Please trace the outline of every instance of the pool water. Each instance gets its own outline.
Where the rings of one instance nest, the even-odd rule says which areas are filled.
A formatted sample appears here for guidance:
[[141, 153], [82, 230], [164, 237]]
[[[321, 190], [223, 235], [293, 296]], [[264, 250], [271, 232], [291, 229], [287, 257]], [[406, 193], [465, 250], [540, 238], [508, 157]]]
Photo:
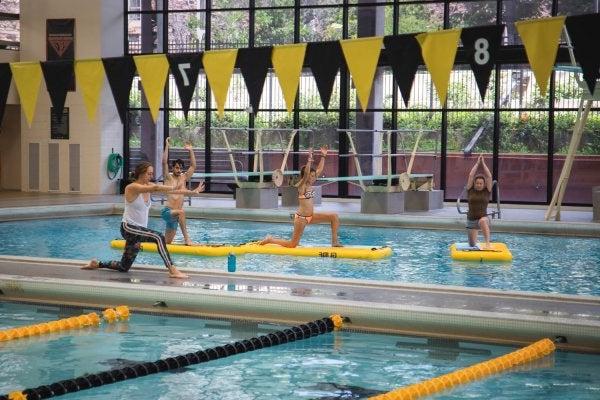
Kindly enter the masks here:
[[[236, 399], [351, 399], [364, 398], [434, 377], [506, 354], [516, 348], [459, 341], [445, 341], [422, 338], [349, 332], [342, 331], [324, 334], [313, 338], [237, 355], [188, 367], [181, 370], [147, 376], [65, 395], [63, 399]], [[3, 342], [0, 347], [0, 394], [32, 388], [83, 375], [123, 367], [129, 363], [151, 361], [205, 349], [287, 328], [273, 324], [134, 314], [128, 322]], [[598, 399], [600, 394], [600, 356], [560, 352], [523, 367], [454, 389], [436, 397], [446, 399], [533, 399]], [[0, 329], [24, 326], [86, 313], [94, 310], [0, 302]]]
[[[466, 240], [466, 232], [341, 226], [340, 241], [346, 245], [389, 246], [393, 248], [393, 257], [381, 260], [323, 259], [319, 258], [262, 255], [246, 255], [237, 257], [237, 271], [261, 272], [434, 284], [585, 295], [600, 295], [600, 240], [592, 238], [573, 238], [560, 236], [493, 234], [493, 240], [505, 242], [513, 253], [513, 262], [508, 264], [456, 262], [450, 259], [448, 247], [451, 243]], [[67, 258], [84, 260], [96, 257], [104, 260], [119, 259], [122, 252], [109, 248], [109, 241], [119, 237], [120, 216], [102, 216], [37, 220], [0, 223], [0, 254], [43, 257]], [[187, 222], [191, 238], [196, 242], [229, 243], [241, 243], [262, 238], [266, 233], [288, 238], [292, 230], [292, 224], [192, 219]], [[180, 267], [194, 269], [227, 269], [227, 259], [222, 257], [213, 258], [173, 255], [174, 263]], [[320, 245], [330, 243], [330, 230], [326, 224], [307, 227], [302, 240], [302, 245]], [[158, 254], [140, 253], [135, 263], [163, 265]], [[149, 226], [161, 231], [164, 227], [160, 218], [151, 218]], [[176, 240], [182, 241], [179, 231]]]

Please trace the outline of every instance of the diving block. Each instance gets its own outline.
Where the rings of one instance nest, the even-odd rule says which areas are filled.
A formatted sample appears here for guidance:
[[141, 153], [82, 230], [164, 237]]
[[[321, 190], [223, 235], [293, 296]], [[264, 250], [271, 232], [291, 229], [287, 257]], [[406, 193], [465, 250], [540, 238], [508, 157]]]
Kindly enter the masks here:
[[274, 187], [240, 187], [236, 188], [236, 208], [267, 209], [274, 209], [278, 208], [278, 188], [273, 186]]
[[444, 190], [428, 190], [426, 191], [414, 190], [404, 192], [404, 207], [405, 211], [427, 211], [435, 209], [442, 209], [444, 206], [443, 202], [444, 196]]
[[395, 191], [396, 192], [376, 191], [363, 191], [361, 198], [361, 213], [370, 214], [394, 214], [403, 213], [405, 210], [405, 192]]

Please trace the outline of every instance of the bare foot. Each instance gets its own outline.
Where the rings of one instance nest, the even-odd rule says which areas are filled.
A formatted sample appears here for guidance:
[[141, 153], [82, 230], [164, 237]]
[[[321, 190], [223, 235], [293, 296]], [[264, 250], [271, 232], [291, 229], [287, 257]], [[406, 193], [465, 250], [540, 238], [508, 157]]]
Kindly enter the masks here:
[[483, 250], [493, 250], [493, 249], [490, 243], [487, 243], [481, 246], [482, 251]]
[[344, 247], [343, 245], [338, 242], [334, 242], [333, 244], [332, 242], [332, 247]]
[[81, 268], [81, 269], [86, 270], [90, 270], [97, 269], [99, 268], [99, 264], [97, 260], [93, 259], [88, 263], [88, 264], [82, 267]]
[[192, 241], [189, 239], [185, 239], [184, 241], [186, 246], [192, 246], [194, 245]]
[[189, 276], [179, 271], [176, 267], [172, 266], [171, 267], [169, 270], [169, 277], [173, 278], [184, 279], [189, 278]]
[[259, 245], [263, 245], [271, 243], [272, 237], [271, 235], [267, 235], [264, 239], [258, 242]]

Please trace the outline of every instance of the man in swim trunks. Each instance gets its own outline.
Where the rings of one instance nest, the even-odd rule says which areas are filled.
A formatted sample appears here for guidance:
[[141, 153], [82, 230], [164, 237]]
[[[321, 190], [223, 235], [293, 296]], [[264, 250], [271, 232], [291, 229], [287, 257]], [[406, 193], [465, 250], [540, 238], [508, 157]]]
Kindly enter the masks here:
[[322, 173], [328, 150], [327, 146], [322, 146], [320, 150], [321, 152], [321, 158], [316, 170], [311, 167], [313, 160], [312, 149], [309, 149], [309, 156], [307, 164], [301, 168], [300, 180], [297, 185], [298, 189], [299, 208], [294, 215], [294, 228], [291, 240], [285, 240], [268, 236], [259, 243], [262, 245], [272, 243], [285, 247], [292, 248], [297, 247], [299, 243], [306, 225], [313, 223], [327, 222], [331, 224], [331, 242], [333, 247], [342, 247], [338, 240], [339, 219], [337, 213], [315, 213], [313, 201], [314, 193], [312, 186], [315, 182], [317, 177]]
[[[193, 245], [192, 241], [189, 237], [187, 229], [185, 211], [183, 210], [184, 194], [179, 194], [167, 193], [167, 199], [165, 207], [161, 211], [161, 216], [166, 225], [165, 232], [165, 239], [168, 244], [172, 243], [178, 227], [180, 225], [184, 240], [185, 245]], [[168, 186], [173, 186], [177, 190], [182, 190], [186, 189], [186, 182], [192, 177], [196, 167], [196, 161], [192, 146], [188, 144], [183, 147], [189, 151], [190, 161], [190, 166], [184, 173], [184, 162], [180, 159], [172, 161], [172, 169], [169, 173], [168, 157], [170, 137], [166, 141], [162, 159], [164, 179], [164, 184]], [[198, 193], [204, 191], [204, 184], [202, 181], [193, 192]]]
[[[479, 229], [484, 236], [485, 244], [484, 248], [490, 248], [490, 222], [487, 213], [487, 209], [492, 188], [492, 176], [484, 160], [481, 154], [469, 174], [466, 188], [467, 190], [469, 209], [467, 215], [467, 225], [469, 245], [476, 246]], [[483, 170], [483, 174], [477, 174], [478, 168], [481, 166]]]

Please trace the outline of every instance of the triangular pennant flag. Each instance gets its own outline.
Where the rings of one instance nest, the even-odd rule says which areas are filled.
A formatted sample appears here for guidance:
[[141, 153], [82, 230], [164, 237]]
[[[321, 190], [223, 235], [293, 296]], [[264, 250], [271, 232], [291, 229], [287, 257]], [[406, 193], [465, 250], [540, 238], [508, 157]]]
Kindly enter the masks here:
[[11, 70], [20, 99], [21, 105], [25, 114], [29, 126], [30, 128], [34, 115], [42, 77], [42, 71], [39, 62], [24, 62], [10, 63]]
[[165, 54], [154, 54], [150, 55], [142, 55], [133, 57], [150, 111], [153, 121], [156, 123], [160, 106], [160, 102], [163, 94], [169, 69], [169, 64]]
[[184, 113], [185, 120], [187, 118], [190, 105], [196, 86], [201, 66], [202, 53], [194, 53], [190, 54], [169, 54], [168, 57], [170, 68], [175, 80]]
[[231, 78], [235, 66], [238, 49], [232, 49], [230, 50], [217, 50], [207, 51], [203, 54], [202, 63], [206, 74], [207, 80], [217, 103], [218, 116], [223, 118], [224, 109]]
[[367, 109], [373, 81], [377, 67], [382, 46], [383, 38], [382, 36], [341, 40], [340, 42], [345, 59], [357, 92], [357, 96], [359, 100], [363, 113]]
[[75, 74], [78, 86], [80, 88], [86, 109], [89, 121], [95, 121], [97, 109], [99, 103], [105, 75], [103, 64], [101, 59], [84, 59], [84, 60], [75, 60]]
[[596, 84], [596, 80], [600, 77], [600, 53], [597, 49], [597, 43], [590, 38], [600, 38], [600, 14], [585, 14], [587, 15], [568, 16], [565, 23], [571, 40], [576, 61], [580, 64], [583, 73], [583, 77], [588, 86], [590, 93], [594, 92]]
[[541, 95], [545, 97], [548, 83], [557, 54], [561, 32], [564, 25], [565, 16], [558, 16], [556, 17], [515, 22], [515, 26], [521, 38], [524, 45], [528, 60], [539, 87]]
[[12, 75], [9, 63], [0, 63], [0, 123], [1, 125], [4, 113], [11, 82], [12, 78]]
[[307, 43], [306, 59], [316, 83], [319, 94], [324, 108], [327, 113], [335, 80], [343, 60], [343, 55], [339, 41], [330, 41], [324, 42]]
[[466, 59], [469, 63], [474, 74], [482, 100], [484, 101], [492, 70], [495, 68], [497, 54], [501, 44], [502, 37], [505, 27], [504, 25], [490, 25], [488, 26], [471, 27], [462, 29], [461, 38], [466, 55]]
[[272, 64], [280, 84], [286, 103], [287, 112], [292, 112], [298, 88], [299, 80], [302, 69], [306, 51], [306, 43], [300, 43], [298, 44], [282, 45], [274, 46], [272, 53]]
[[62, 119], [63, 111], [68, 89], [71, 84], [74, 72], [73, 64], [73, 60], [58, 60], [56, 61], [50, 61], [42, 62], [41, 66], [49, 95], [53, 108], [52, 110], [55, 118], [57, 118], [60, 122]]
[[408, 107], [408, 103], [414, 80], [419, 65], [423, 64], [420, 47], [415, 37], [416, 34], [404, 34], [406, 35], [388, 36], [384, 36], [384, 44], [390, 65], [395, 79], [402, 95], [405, 106]]
[[450, 74], [453, 67], [461, 32], [461, 29], [452, 29], [450, 30], [444, 30], [436, 32], [418, 34], [416, 38], [420, 45], [422, 56], [436, 88], [440, 102], [443, 105], [446, 99]]
[[103, 58], [103, 64], [106, 74], [120, 119], [124, 126], [126, 122], [126, 115], [129, 102], [129, 96], [134, 76], [135, 76], [135, 65], [131, 56], [125, 56], [121, 57]]
[[260, 47], [258, 48], [249, 48], [239, 49], [237, 62], [245, 82], [250, 98], [250, 104], [252, 108], [252, 112], [256, 113], [258, 110], [266, 76], [271, 64], [271, 55], [272, 47]]

